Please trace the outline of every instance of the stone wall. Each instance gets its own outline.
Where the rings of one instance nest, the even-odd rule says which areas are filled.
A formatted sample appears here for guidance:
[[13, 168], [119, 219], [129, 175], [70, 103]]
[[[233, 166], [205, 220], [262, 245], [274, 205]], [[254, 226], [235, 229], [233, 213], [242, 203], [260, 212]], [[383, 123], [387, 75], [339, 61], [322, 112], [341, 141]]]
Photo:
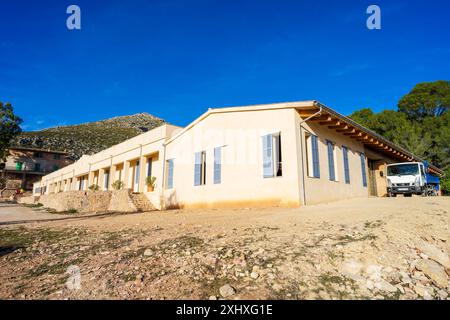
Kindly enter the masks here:
[[131, 190], [127, 189], [126, 190], [104, 191], [69, 191], [38, 196], [18, 197], [17, 202], [24, 204], [34, 204], [41, 203], [44, 207], [53, 209], [59, 212], [64, 212], [73, 209], [80, 213], [97, 212], [135, 212], [139, 211], [133, 199], [133, 196]]

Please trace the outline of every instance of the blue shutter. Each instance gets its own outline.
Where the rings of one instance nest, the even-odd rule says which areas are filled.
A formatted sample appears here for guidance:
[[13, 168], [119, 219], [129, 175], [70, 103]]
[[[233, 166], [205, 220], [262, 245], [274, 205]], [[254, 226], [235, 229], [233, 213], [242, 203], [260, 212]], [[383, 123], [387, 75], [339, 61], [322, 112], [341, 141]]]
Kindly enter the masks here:
[[201, 160], [202, 162], [201, 156], [201, 152], [196, 152], [195, 154], [194, 173], [194, 185], [197, 186], [201, 184]]
[[334, 157], [334, 146], [332, 142], [331, 141], [327, 141], [328, 157], [329, 174], [329, 178], [331, 181], [335, 181], [335, 176]]
[[173, 184], [174, 166], [173, 159], [169, 159], [171, 160], [168, 160], [168, 171], [167, 184], [167, 188], [169, 189], [173, 188]]
[[318, 144], [318, 140], [317, 136], [313, 135], [311, 137], [311, 143], [313, 166], [313, 177], [320, 178], [320, 172], [319, 157]]
[[365, 156], [362, 152], [360, 155], [361, 164], [362, 176], [363, 187], [367, 187], [367, 179], [366, 175], [365, 160]]
[[274, 176], [273, 152], [273, 142], [272, 135], [267, 135], [262, 137], [263, 143], [263, 177], [265, 178], [269, 178]]
[[350, 182], [349, 168], [348, 155], [348, 151], [347, 147], [343, 146], [343, 153], [344, 169], [345, 183], [349, 184]]
[[218, 147], [214, 148], [214, 184], [220, 184], [221, 182], [221, 147]]

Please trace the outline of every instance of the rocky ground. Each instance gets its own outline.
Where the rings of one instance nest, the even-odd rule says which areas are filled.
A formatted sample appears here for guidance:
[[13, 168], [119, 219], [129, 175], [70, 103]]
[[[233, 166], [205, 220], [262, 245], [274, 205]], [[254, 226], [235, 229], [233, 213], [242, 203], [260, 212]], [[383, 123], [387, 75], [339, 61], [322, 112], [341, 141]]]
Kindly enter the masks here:
[[416, 198], [357, 199], [296, 209], [277, 208], [226, 210], [183, 210], [122, 215], [56, 217], [52, 219], [35, 219], [41, 212], [30, 208], [14, 208], [33, 218], [17, 221], [10, 217], [2, 223], [2, 215], [12, 211], [11, 207], [0, 207], [0, 299], [310, 299], [448, 299], [450, 266], [449, 257], [449, 232], [450, 198]]

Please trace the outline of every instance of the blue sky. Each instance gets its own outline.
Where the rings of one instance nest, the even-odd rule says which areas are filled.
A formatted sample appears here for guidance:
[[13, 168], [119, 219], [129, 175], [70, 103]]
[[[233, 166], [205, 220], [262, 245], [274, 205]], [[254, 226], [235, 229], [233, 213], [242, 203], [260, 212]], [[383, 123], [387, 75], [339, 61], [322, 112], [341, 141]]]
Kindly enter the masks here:
[[[24, 121], [24, 130], [35, 130], [52, 126], [93, 121], [120, 115], [148, 112], [177, 125], [186, 125], [210, 107], [316, 99], [344, 114], [348, 114], [359, 108], [370, 107], [377, 111], [396, 108], [396, 102], [418, 82], [450, 79], [450, 2], [445, 0], [411, 1], [344, 1], [221, 1], [217, 0], [105, 1], [49, 1], [1, 0], [0, 5], [0, 101], [11, 102]], [[366, 29], [366, 8], [371, 4], [379, 5], [382, 12], [382, 30]], [[66, 28], [66, 7], [75, 3], [81, 7], [81, 30], [71, 31]]]

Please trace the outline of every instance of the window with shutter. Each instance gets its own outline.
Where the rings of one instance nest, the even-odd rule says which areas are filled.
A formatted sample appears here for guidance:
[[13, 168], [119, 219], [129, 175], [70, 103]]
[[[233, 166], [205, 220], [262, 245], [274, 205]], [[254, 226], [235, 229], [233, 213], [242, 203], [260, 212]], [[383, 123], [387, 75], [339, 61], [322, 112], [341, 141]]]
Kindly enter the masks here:
[[205, 150], [200, 152], [196, 152], [195, 154], [194, 165], [194, 184], [195, 186], [204, 185], [206, 182], [206, 154]]
[[333, 142], [327, 140], [328, 161], [329, 173], [329, 179], [332, 181], [336, 181], [335, 168], [334, 153], [334, 149], [335, 147]]
[[173, 187], [174, 169], [174, 161], [173, 159], [169, 159], [168, 161], [167, 159], [167, 171], [168, 169], [167, 176], [167, 189], [172, 189]]
[[313, 135], [311, 137], [311, 145], [312, 157], [313, 173], [313, 177], [318, 178], [320, 178], [320, 170], [319, 155], [318, 144], [318, 140], [317, 136]]
[[273, 142], [272, 135], [266, 135], [262, 137], [263, 143], [263, 177], [266, 178], [270, 178], [274, 176], [273, 155]]
[[348, 148], [344, 146], [342, 147], [343, 153], [344, 173], [345, 183], [348, 184], [350, 183], [349, 163], [348, 156]]
[[361, 166], [362, 174], [362, 182], [364, 187], [367, 187], [367, 183], [366, 168], [365, 154], [364, 153], [360, 153]]
[[214, 148], [214, 184], [220, 184], [221, 182], [221, 165], [222, 159], [221, 161], [222, 155], [222, 147], [218, 147]]

